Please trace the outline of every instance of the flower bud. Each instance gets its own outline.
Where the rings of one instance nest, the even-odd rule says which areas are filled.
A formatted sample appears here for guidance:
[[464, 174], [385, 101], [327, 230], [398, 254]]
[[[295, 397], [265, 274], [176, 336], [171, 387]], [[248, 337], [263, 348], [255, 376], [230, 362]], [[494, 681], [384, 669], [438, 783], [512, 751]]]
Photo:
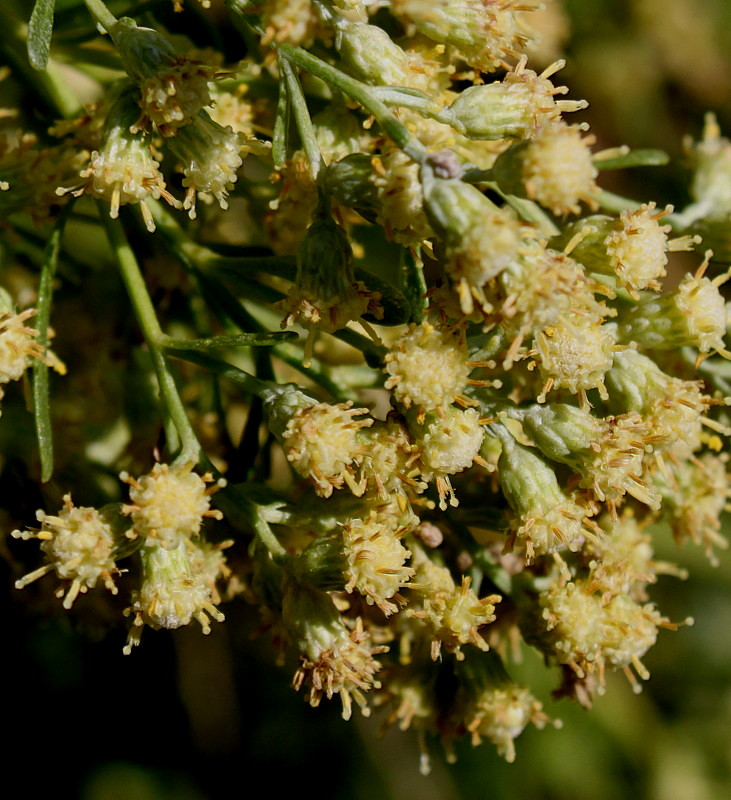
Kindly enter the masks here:
[[482, 461], [479, 455], [484, 436], [484, 428], [480, 421], [479, 414], [475, 408], [459, 409], [449, 406], [440, 414], [428, 413], [423, 424], [411, 420], [411, 430], [415, 443], [420, 451], [421, 477], [428, 482], [435, 481], [439, 495], [441, 510], [447, 510], [447, 496], [451, 506], [459, 505], [448, 477], [470, 468], [475, 460]]
[[609, 392], [609, 407], [616, 412], [638, 412], [648, 424], [655, 453], [667, 452], [675, 459], [684, 460], [702, 446], [702, 424], [713, 425], [704, 416], [712, 400], [702, 392], [703, 382], [687, 381], [667, 375], [649, 358], [633, 350], [616, 352], [613, 367], [605, 374], [605, 382]]
[[626, 342], [633, 342], [647, 349], [672, 350], [687, 346], [696, 348], [702, 353], [707, 354], [713, 351], [730, 356], [724, 345], [727, 325], [726, 302], [718, 287], [728, 279], [728, 275], [721, 275], [712, 280], [703, 276], [707, 262], [693, 275], [687, 274], [676, 289], [663, 295], [642, 297], [637, 304], [622, 316], [622, 322], [618, 328], [620, 339]]
[[[287, 299], [277, 305], [287, 313], [281, 324], [283, 328], [298, 323], [310, 331], [319, 330], [331, 332], [344, 328], [350, 321], [359, 319], [363, 314], [372, 313], [378, 318], [383, 316], [383, 310], [379, 304], [380, 294], [368, 291], [363, 283], [354, 279], [352, 248], [347, 233], [334, 219], [327, 204], [322, 204], [315, 213], [311, 224], [298, 250], [296, 279]], [[309, 362], [314, 341], [311, 335], [305, 348], [305, 365]]]
[[456, 48], [470, 66], [482, 71], [490, 72], [501, 66], [506, 56], [522, 48], [527, 38], [522, 29], [517, 14], [522, 10], [526, 10], [526, 6], [509, 0], [432, 0], [391, 0], [391, 10], [394, 15], [432, 40]]
[[610, 508], [627, 493], [654, 509], [659, 507], [659, 499], [642, 476], [644, 471], [643, 460], [646, 453], [651, 450], [652, 435], [648, 424], [636, 413], [602, 419], [594, 417], [587, 410], [559, 403], [530, 407], [522, 421], [525, 432], [548, 458], [569, 465], [581, 475], [580, 487], [592, 490], [597, 499], [609, 504]]
[[411, 554], [400, 541], [404, 531], [397, 528], [390, 517], [381, 518], [374, 511], [365, 519], [350, 518], [342, 528], [343, 543], [348, 565], [346, 591], [351, 592], [355, 589], [366, 598], [368, 604], [377, 605], [386, 616], [396, 613], [399, 606], [392, 599], [401, 604], [405, 602], [399, 593], [400, 588], [406, 587], [415, 570], [405, 565]]
[[300, 664], [292, 683], [297, 691], [304, 685], [309, 686], [308, 701], [312, 707], [318, 706], [324, 695], [329, 699], [339, 693], [343, 707], [342, 717], [347, 720], [351, 716], [353, 698], [359, 704], [365, 717], [370, 714], [365, 692], [380, 685], [374, 676], [382, 666], [373, 656], [389, 650], [384, 646], [372, 646], [369, 635], [363, 629], [360, 617], [356, 620], [354, 628], [349, 629], [328, 595], [289, 580], [283, 599], [282, 620], [300, 657]]
[[437, 328], [426, 321], [419, 325], [412, 324], [409, 328], [391, 347], [385, 358], [385, 371], [390, 375], [385, 384], [385, 389], [392, 389], [395, 400], [407, 408], [414, 407], [426, 410], [434, 410], [451, 405], [467, 386], [470, 370], [466, 342], [463, 336], [444, 328]]
[[499, 209], [475, 187], [458, 180], [436, 178], [429, 167], [421, 171], [424, 188], [424, 206], [432, 226], [445, 242], [445, 269], [457, 285], [462, 310], [466, 314], [472, 313], [475, 299], [485, 308], [487, 304], [482, 287], [518, 257], [523, 240], [527, 235], [526, 227], [521, 224], [513, 211], [508, 208]]
[[706, 453], [675, 465], [671, 474], [664, 476], [658, 470], [653, 477], [663, 499], [662, 510], [663, 516], [671, 525], [675, 539], [680, 543], [690, 540], [703, 546], [707, 556], [713, 565], [720, 563], [711, 548], [728, 549], [728, 542], [722, 533], [721, 519], [724, 511], [728, 510], [731, 497], [731, 483], [729, 479], [727, 454]]
[[41, 361], [52, 367], [61, 374], [65, 374], [66, 370], [64, 365], [49, 349], [41, 347], [36, 341], [39, 332], [25, 323], [38, 313], [36, 309], [28, 309], [16, 314], [10, 295], [0, 287], [0, 400], [4, 394], [2, 386], [9, 382], [19, 380], [36, 359]]
[[228, 572], [221, 549], [204, 541], [195, 544], [189, 539], [179, 543], [176, 547], [168, 548], [152, 544], [141, 549], [142, 581], [140, 589], [132, 593], [132, 605], [125, 611], [127, 615], [134, 614], [134, 622], [123, 651], [128, 656], [134, 646], [139, 645], [143, 625], [147, 625], [155, 629], [175, 629], [189, 624], [194, 617], [200, 624], [205, 635], [211, 632], [209, 617], [221, 623], [226, 618], [215, 606], [222, 600], [216, 588], [216, 581]]
[[[318, 145], [325, 164], [356, 154], [361, 155], [360, 151], [368, 146], [369, 140], [356, 116], [343, 106], [332, 105], [327, 107], [313, 116], [312, 121]], [[330, 193], [325, 189], [326, 194]]]
[[699, 237], [685, 236], [669, 240], [667, 235], [671, 230], [670, 225], [660, 225], [662, 217], [672, 212], [672, 206], [657, 212], [655, 203], [643, 204], [639, 209], [622, 211], [618, 218], [597, 215], [586, 217], [567, 226], [560, 236], [551, 242], [552, 246], [565, 250], [590, 271], [607, 275], [616, 275], [618, 282], [632, 292], [647, 288], [659, 291], [658, 279], [666, 275], [667, 253], [692, 249], [699, 241]]
[[702, 141], [688, 145], [694, 169], [691, 187], [692, 197], [704, 212], [702, 216], [716, 218], [725, 217], [731, 213], [731, 142], [725, 137], [721, 136], [721, 131], [714, 114], [710, 112], [706, 115]]
[[542, 403], [551, 389], [565, 388], [573, 394], [578, 394], [581, 405], [586, 405], [586, 391], [596, 388], [603, 400], [608, 398], [603, 378], [612, 365], [615, 352], [616, 331], [614, 325], [602, 325], [600, 321], [577, 315], [573, 317], [561, 317], [556, 324], [541, 331], [535, 337], [536, 359], [544, 385], [541, 394], [536, 398]]
[[642, 690], [628, 668], [634, 667], [641, 679], [649, 679], [649, 673], [640, 660], [656, 640], [659, 627], [676, 628], [650, 604], [640, 605], [624, 595], [612, 597], [607, 603], [582, 580], [565, 584], [555, 581], [547, 591], [540, 593], [539, 601], [542, 608], [544, 650], [552, 655], [559, 664], [567, 665], [581, 678], [594, 673], [598, 675], [600, 686], [604, 686], [604, 672], [607, 667], [624, 670], [637, 692]]
[[378, 205], [378, 192], [375, 184], [371, 181], [372, 169], [372, 160], [370, 156], [360, 153], [354, 153], [330, 164], [321, 172], [319, 177], [324, 192], [338, 203], [354, 209], [369, 221], [373, 221], [377, 215]]
[[454, 119], [453, 126], [470, 139], [486, 140], [512, 138], [519, 139], [529, 139], [545, 124], [560, 119], [562, 112], [576, 111], [587, 107], [586, 101], [557, 101], [553, 98], [568, 91], [567, 87], [555, 87], [548, 78], [566, 64], [562, 61], [556, 62], [539, 75], [526, 67], [523, 59], [502, 81], [469, 87], [461, 92], [448, 109]]
[[431, 656], [435, 661], [439, 658], [442, 646], [459, 660], [463, 660], [465, 656], [461, 649], [462, 645], [471, 644], [486, 652], [490, 647], [479, 633], [480, 627], [495, 621], [495, 604], [501, 601], [500, 595], [490, 595], [480, 599], [471, 588], [471, 578], [463, 576], [460, 587], [456, 586], [448, 568], [435, 565], [422, 549], [414, 546], [412, 564], [417, 571], [409, 587], [418, 598], [417, 602], [410, 602], [406, 615], [422, 623], [431, 639]]
[[310, 479], [318, 495], [329, 498], [335, 489], [341, 489], [344, 483], [358, 496], [365, 491], [365, 483], [356, 480], [355, 470], [362, 455], [362, 447], [357, 435], [360, 430], [373, 424], [373, 419], [369, 418], [358, 420], [354, 418], [368, 413], [368, 408], [352, 408], [352, 402], [336, 404], [316, 403], [297, 391], [275, 394], [265, 402], [270, 429], [281, 442], [288, 460], [299, 474]]
[[504, 667], [499, 655], [491, 651], [484, 654], [475, 655], [456, 664], [455, 672], [460, 685], [457, 694], [455, 707], [450, 715], [450, 723], [458, 728], [465, 727], [471, 735], [473, 745], [478, 746], [484, 737], [496, 746], [498, 755], [503, 756], [508, 763], [514, 763], [516, 754], [514, 741], [530, 723], [541, 730], [550, 719], [542, 712], [542, 704], [535, 699], [528, 689], [517, 685], [510, 677]]
[[168, 39], [156, 31], [146, 28], [139, 28], [131, 18], [121, 18], [110, 32], [126, 72], [140, 89], [140, 105], [143, 117], [152, 121], [163, 136], [174, 136], [178, 128], [189, 123], [200, 110], [212, 102], [207, 83], [217, 78], [217, 69], [177, 54]]
[[494, 430], [502, 444], [502, 450], [498, 463], [498, 475], [503, 493], [515, 516], [511, 523], [511, 542], [519, 541], [525, 548], [527, 561], [532, 561], [536, 555], [542, 555], [567, 548], [573, 551], [578, 550], [587, 532], [583, 527], [586, 511], [566, 496], [560, 487], [555, 472], [541, 456], [516, 442], [503, 426], [495, 426]]
[[[508, 336], [515, 336], [519, 339], [510, 349], [515, 353], [526, 334], [557, 325], [562, 317], [577, 313], [592, 319], [600, 319], [611, 312], [603, 304], [596, 300], [594, 293], [604, 289], [600, 285], [592, 282], [586, 275], [580, 264], [562, 253], [547, 249], [538, 240], [525, 243], [515, 259], [498, 275], [498, 282], [504, 299], [500, 310], [503, 328]], [[506, 362], [507, 369], [512, 362], [509, 357]]]
[[407, 68], [407, 59], [401, 47], [394, 43], [387, 32], [376, 26], [361, 22], [352, 22], [341, 17], [336, 23], [336, 46], [342, 60], [352, 73], [362, 80], [370, 84], [386, 86], [404, 85]]
[[225, 480], [220, 480], [211, 488], [206, 488], [206, 484], [213, 482], [213, 477], [207, 473], [202, 477], [191, 471], [191, 465], [173, 466], [157, 463], [149, 474], [136, 479], [123, 472], [119, 478], [130, 485], [130, 504], [123, 507], [124, 513], [130, 516], [135, 535], [142, 537], [146, 545], [158, 544], [163, 548], [174, 549], [199, 534], [204, 518], [223, 519], [220, 511], [210, 509], [210, 496], [213, 491], [225, 485]]
[[214, 122], [206, 112], [200, 111], [190, 122], [178, 130], [176, 135], [168, 140], [169, 147], [180, 161], [184, 175], [182, 183], [187, 190], [183, 205], [193, 220], [196, 215], [196, 193], [202, 193], [204, 198], [211, 195], [217, 200], [222, 209], [228, 209], [227, 197], [237, 180], [237, 173], [243, 162], [240, 154], [244, 145], [241, 136], [230, 128], [224, 128]]
[[138, 93], [134, 88], [122, 92], [109, 111], [104, 127], [101, 147], [91, 153], [89, 166], [79, 174], [88, 181], [82, 189], [74, 191], [76, 195], [86, 192], [110, 202], [110, 218], [117, 219], [120, 205], [139, 203], [147, 227], [150, 232], [155, 231], [155, 223], [145, 201], [150, 197], [156, 200], [162, 197], [171, 205], [179, 207], [179, 203], [167, 190], [157, 161], [152, 157], [150, 135], [142, 132], [130, 132], [139, 116], [137, 101]]

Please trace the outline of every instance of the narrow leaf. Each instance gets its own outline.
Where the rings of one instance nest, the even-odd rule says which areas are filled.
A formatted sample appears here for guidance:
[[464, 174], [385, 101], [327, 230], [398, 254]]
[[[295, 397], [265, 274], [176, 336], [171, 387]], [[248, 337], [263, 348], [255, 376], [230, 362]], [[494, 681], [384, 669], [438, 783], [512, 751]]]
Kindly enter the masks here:
[[49, 57], [54, 15], [55, 0], [37, 0], [30, 18], [27, 44], [29, 60], [35, 70], [45, 70]]
[[168, 337], [164, 340], [164, 345], [167, 349], [176, 350], [189, 350], [204, 351], [218, 348], [244, 346], [260, 346], [275, 345], [297, 337], [296, 332], [265, 332], [263, 333], [247, 333], [196, 339], [179, 339]]
[[637, 149], [614, 158], [602, 159], [596, 159], [594, 162], [595, 167], [601, 171], [646, 166], [663, 166], [669, 163], [670, 159], [669, 155], [663, 151], [655, 149]]
[[[33, 395], [36, 433], [39, 449], [41, 468], [41, 482], [47, 482], [53, 475], [53, 446], [49, 396], [49, 368], [47, 362], [35, 358], [33, 366]], [[43, 348], [47, 348], [49, 341], [49, 326], [54, 278], [56, 270], [62, 234], [72, 206], [71, 203], [64, 208], [50, 237], [46, 248], [40, 276], [38, 302], [38, 313], [35, 319], [35, 326], [38, 331], [37, 343]]]

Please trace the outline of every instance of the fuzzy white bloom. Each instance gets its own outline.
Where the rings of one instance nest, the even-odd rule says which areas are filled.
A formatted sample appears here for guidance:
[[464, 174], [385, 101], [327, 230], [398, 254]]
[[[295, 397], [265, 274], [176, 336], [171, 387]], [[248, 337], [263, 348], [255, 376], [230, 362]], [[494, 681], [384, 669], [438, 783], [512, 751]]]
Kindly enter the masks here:
[[531, 10], [532, 6], [510, 0], [436, 0], [391, 0], [391, 12], [405, 22], [408, 27], [414, 28], [432, 40], [455, 47], [469, 65], [483, 71], [494, 71], [509, 57], [524, 46], [528, 38], [518, 15], [519, 11]]
[[65, 374], [66, 368], [51, 350], [42, 347], [37, 343], [38, 331], [25, 323], [38, 313], [36, 309], [28, 309], [19, 313], [12, 312], [12, 300], [5, 290], [0, 289], [0, 400], [4, 394], [2, 386], [8, 382], [19, 380], [36, 359], [44, 362], [61, 374]]
[[482, 287], [505, 269], [519, 256], [526, 230], [509, 207], [486, 212], [468, 228], [459, 239], [449, 243], [445, 249], [446, 261], [445, 266], [449, 275], [458, 285], [461, 307], [465, 314], [472, 313], [473, 297], [479, 301], [483, 300]]
[[353, 698], [366, 716], [370, 714], [365, 693], [372, 688], [381, 688], [375, 676], [382, 666], [373, 656], [388, 651], [387, 646], [374, 646], [368, 633], [363, 628], [361, 619], [357, 618], [353, 627], [349, 628], [328, 595], [291, 582], [284, 593], [282, 608], [282, 619], [295, 647], [300, 652], [300, 664], [292, 682], [296, 691], [305, 685], [309, 687], [308, 700], [311, 706], [318, 706], [323, 696], [330, 698], [339, 693], [343, 707], [342, 717], [347, 720], [351, 717]]
[[467, 385], [470, 369], [465, 339], [458, 334], [443, 328], [438, 328], [426, 321], [420, 325], [412, 325], [392, 346], [385, 358], [385, 368], [389, 376], [385, 384], [385, 389], [393, 389], [394, 398], [408, 408], [412, 406], [426, 410], [448, 407]]
[[639, 686], [627, 668], [634, 667], [641, 679], [647, 679], [649, 674], [640, 659], [655, 642], [659, 627], [675, 627], [650, 604], [640, 605], [624, 595], [613, 597], [606, 604], [600, 595], [591, 592], [583, 580], [563, 585], [557, 582], [539, 596], [546, 633], [546, 639], [558, 663], [568, 665], [580, 679], [595, 672], [603, 686], [605, 667], [624, 669], [638, 692]]
[[483, 737], [496, 746], [498, 754], [504, 757], [508, 763], [513, 763], [516, 757], [515, 740], [531, 722], [538, 728], [543, 728], [549, 718], [542, 712], [542, 705], [530, 692], [527, 688], [515, 685], [495, 687], [486, 687], [472, 702], [465, 715], [467, 730], [471, 733], [473, 746], [479, 745]]
[[346, 591], [351, 592], [355, 589], [365, 596], [367, 603], [376, 605], [388, 616], [398, 611], [398, 606], [389, 600], [393, 598], [399, 599], [398, 591], [406, 585], [415, 572], [405, 565], [411, 554], [401, 543], [400, 537], [403, 533], [392, 522], [392, 518], [381, 518], [373, 511], [366, 519], [350, 519], [343, 527], [342, 532], [348, 566]]
[[[191, 471], [191, 465], [176, 467], [157, 463], [149, 474], [134, 479], [124, 472], [120, 474], [120, 479], [130, 485], [130, 504], [123, 507], [123, 512], [130, 515], [135, 533], [145, 538], [148, 544], [158, 543], [163, 548], [174, 549], [187, 540], [199, 534], [204, 518], [222, 519], [221, 511], [209, 509], [211, 489], [205, 486], [213, 480], [210, 474], [201, 476]], [[225, 485], [225, 481], [219, 481], [214, 488]]]
[[434, 235], [423, 209], [423, 195], [419, 178], [419, 166], [396, 146], [384, 151], [381, 156], [374, 160], [374, 169], [370, 178], [378, 193], [378, 222], [384, 226], [386, 233], [396, 241], [405, 245], [416, 245]]
[[607, 395], [603, 377], [612, 366], [616, 339], [614, 328], [582, 316], [561, 318], [554, 326], [539, 332], [535, 338], [535, 345], [540, 372], [545, 384], [538, 401], [545, 402], [545, 395], [553, 388], [565, 388], [574, 394], [579, 393], [583, 405], [585, 401], [585, 392], [594, 388], [598, 389], [601, 397], [606, 399]]
[[362, 494], [364, 488], [356, 484], [351, 466], [361, 453], [361, 445], [356, 436], [360, 430], [373, 424], [373, 419], [355, 420], [356, 416], [366, 414], [368, 410], [364, 408], [352, 408], [352, 402], [333, 405], [322, 403], [298, 409], [288, 422], [282, 438], [287, 458], [299, 474], [312, 480], [316, 493], [327, 498], [345, 483], [357, 494]]
[[595, 182], [598, 172], [593, 162], [590, 147], [594, 142], [594, 136], [582, 137], [582, 129], [578, 126], [555, 123], [545, 127], [528, 143], [522, 156], [522, 177], [528, 197], [544, 206], [557, 216], [581, 213], [581, 201], [592, 207], [596, 207], [596, 195], [599, 190]]
[[[40, 510], [36, 512], [36, 517], [41, 526], [39, 531], [13, 531], [11, 536], [25, 540], [33, 538], [40, 540], [47, 562], [44, 566], [16, 581], [15, 586], [20, 589], [53, 570], [60, 579], [71, 581], [71, 585], [65, 594], [63, 608], [70, 609], [79, 593], [84, 593], [101, 581], [109, 591], [116, 595], [117, 590], [112, 577], [117, 571], [114, 558], [115, 542], [112, 529], [95, 508], [74, 506], [69, 494], [63, 497], [64, 506], [57, 515], [49, 515]], [[64, 596], [63, 589], [58, 596]]]
[[120, 93], [111, 108], [106, 118], [100, 146], [90, 154], [88, 166], [79, 173], [86, 182], [78, 189], [59, 187], [56, 191], [59, 196], [70, 192], [76, 196], [87, 192], [98, 198], [106, 200], [110, 205], [110, 218], [118, 218], [120, 206], [139, 203], [147, 229], [152, 232], [156, 229], [151, 212], [145, 202], [149, 197], [155, 200], [163, 198], [172, 206], [179, 207], [179, 202], [167, 191], [164, 179], [159, 170], [160, 163], [153, 158], [151, 150], [151, 136], [135, 127], [140, 115], [137, 90], [128, 88]]
[[646, 204], [635, 210], [624, 210], [620, 215], [617, 228], [608, 235], [604, 242], [610, 262], [622, 284], [633, 289], [658, 288], [657, 279], [666, 276], [667, 250], [674, 249], [669, 246], [667, 234], [672, 228], [668, 225], [661, 225], [659, 219], [670, 211], [655, 212], [655, 203]]
[[43, 350], [34, 342], [39, 332], [25, 324], [30, 319], [37, 314], [37, 309], [28, 309], [18, 314], [5, 310], [0, 310], [0, 384], [6, 383], [20, 379], [31, 364], [33, 358], [39, 358], [43, 356]]
[[319, 19], [314, 8], [311, 0], [265, 0], [261, 9], [265, 35], [262, 41], [262, 45], [266, 45], [273, 41], [280, 42], [285, 42], [306, 47], [310, 45], [315, 37], [320, 31]]
[[724, 341], [726, 335], [727, 319], [725, 300], [718, 288], [721, 282], [727, 279], [726, 275], [712, 280], [700, 274], [686, 275], [678, 287], [675, 297], [675, 305], [687, 331], [687, 338], [694, 343], [701, 353], [707, 353], [711, 351], [726, 352]]
[[471, 579], [464, 576], [458, 588], [448, 568], [435, 565], [422, 551], [418, 550], [413, 554], [413, 562], [416, 572], [409, 588], [417, 595], [418, 601], [410, 603], [406, 612], [407, 616], [420, 621], [426, 628], [432, 640], [431, 655], [433, 660], [438, 660], [442, 645], [460, 661], [465, 657], [461, 650], [462, 645], [471, 644], [486, 652], [490, 647], [478, 631], [481, 627], [495, 620], [495, 606], [502, 599], [498, 594], [479, 598], [471, 587]]
[[158, 168], [159, 164], [151, 155], [149, 144], [144, 137], [127, 134], [127, 142], [122, 139], [116, 141], [108, 136], [101, 151], [92, 151], [89, 166], [79, 174], [89, 182], [81, 191], [86, 191], [111, 203], [109, 214], [112, 219], [118, 218], [120, 205], [140, 203], [146, 226], [151, 233], [156, 229], [151, 213], [144, 202], [149, 198], [157, 200], [163, 197], [172, 205], [179, 207], [179, 203], [167, 192], [164, 180]]
[[442, 415], [430, 414], [423, 427], [414, 428], [414, 440], [420, 451], [421, 478], [428, 482], [435, 481], [440, 500], [440, 508], [444, 511], [447, 507], [447, 497], [451, 506], [459, 505], [453, 489], [449, 476], [459, 473], [470, 467], [476, 460], [482, 463], [479, 453], [484, 437], [484, 428], [481, 424], [479, 414], [475, 408], [459, 409], [448, 407]]
[[587, 106], [586, 101], [556, 101], [554, 96], [564, 94], [569, 90], [564, 86], [555, 87], [549, 78], [566, 64], [562, 60], [550, 65], [539, 75], [526, 67], [527, 59], [523, 57], [513, 70], [509, 71], [502, 81], [469, 87], [462, 91], [449, 107], [455, 121], [455, 127], [469, 137], [479, 139], [517, 138], [526, 139], [535, 134], [543, 125], [560, 119], [563, 112], [577, 111]]

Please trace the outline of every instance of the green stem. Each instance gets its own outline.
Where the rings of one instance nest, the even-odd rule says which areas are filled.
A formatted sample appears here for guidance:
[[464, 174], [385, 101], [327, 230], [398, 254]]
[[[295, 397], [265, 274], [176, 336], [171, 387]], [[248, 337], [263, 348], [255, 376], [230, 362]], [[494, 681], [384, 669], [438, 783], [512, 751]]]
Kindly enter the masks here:
[[84, 0], [86, 6], [97, 24], [104, 28], [107, 33], [110, 33], [112, 29], [118, 22], [117, 18], [111, 13], [102, 0]]
[[253, 526], [257, 536], [274, 558], [281, 558], [286, 556], [286, 550], [277, 539], [273, 533], [269, 525], [263, 518], [258, 508], [255, 508], [253, 522]]
[[414, 110], [427, 117], [459, 129], [459, 124], [449, 110], [438, 104], [427, 95], [419, 91], [390, 87], [371, 87], [370, 91], [374, 97], [389, 107], [399, 107]]
[[123, 280], [137, 319], [149, 350], [160, 390], [162, 400], [180, 438], [181, 446], [180, 452], [175, 460], [181, 463], [198, 463], [201, 449], [199, 442], [188, 418], [173, 377], [170, 372], [163, 352], [165, 337], [160, 327], [152, 302], [135, 256], [120, 225], [107, 217], [106, 207], [100, 204], [99, 211], [104, 223], [110, 244], [118, 262]]
[[330, 86], [339, 90], [357, 102], [376, 119], [383, 130], [408, 155], [418, 163], [422, 163], [427, 155], [426, 149], [391, 112], [385, 104], [375, 96], [367, 85], [349, 76], [299, 47], [281, 43], [278, 47], [280, 53], [284, 54], [288, 60], [324, 81]]
[[308, 159], [310, 175], [314, 181], [322, 165], [322, 159], [314, 128], [312, 123], [304, 94], [298, 77], [286, 58], [280, 56], [279, 64], [284, 76], [287, 88], [287, 92], [301, 141]]

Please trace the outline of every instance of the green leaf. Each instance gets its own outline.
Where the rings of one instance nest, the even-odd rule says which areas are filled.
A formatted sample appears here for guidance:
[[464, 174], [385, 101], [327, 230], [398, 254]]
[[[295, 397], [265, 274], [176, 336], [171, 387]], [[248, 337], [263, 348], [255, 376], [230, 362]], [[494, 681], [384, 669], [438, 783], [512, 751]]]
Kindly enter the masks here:
[[[48, 482], [53, 475], [53, 446], [49, 396], [49, 368], [47, 362], [35, 358], [33, 366], [33, 395], [36, 433], [39, 449], [41, 468], [41, 482]], [[48, 335], [54, 278], [56, 270], [62, 234], [73, 204], [69, 203], [61, 213], [47, 245], [41, 270], [38, 299], [38, 312], [35, 322], [35, 327], [38, 331], [37, 344], [43, 348], [47, 347], [49, 339]]]
[[27, 44], [29, 60], [32, 66], [37, 70], [45, 70], [49, 59], [50, 45], [53, 27], [55, 0], [37, 0], [30, 18]]
[[247, 346], [269, 346], [278, 344], [297, 337], [296, 332], [264, 332], [262, 333], [247, 333], [196, 339], [178, 339], [170, 337], [165, 338], [164, 343], [165, 349], [176, 350], [189, 350], [204, 351], [217, 348]]
[[289, 93], [285, 77], [280, 77], [279, 94], [276, 111], [275, 123], [272, 140], [272, 156], [275, 167], [279, 168], [284, 165], [287, 159], [289, 124], [290, 126], [290, 108]]
[[602, 159], [595, 159], [594, 166], [601, 171], [646, 166], [663, 166], [669, 163], [670, 159], [669, 155], [663, 151], [655, 149], [637, 149], [614, 158]]

